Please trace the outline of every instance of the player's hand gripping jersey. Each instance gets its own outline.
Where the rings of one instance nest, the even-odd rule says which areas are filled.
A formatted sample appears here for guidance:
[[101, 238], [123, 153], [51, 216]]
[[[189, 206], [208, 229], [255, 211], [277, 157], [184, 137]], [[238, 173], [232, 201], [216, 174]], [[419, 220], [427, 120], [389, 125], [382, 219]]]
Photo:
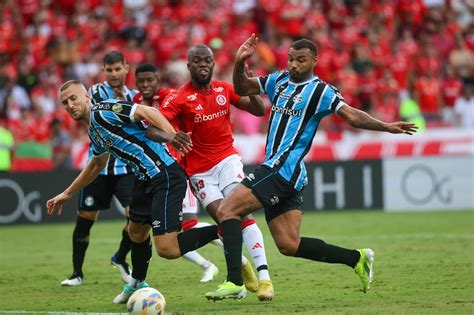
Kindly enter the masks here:
[[[168, 94], [173, 93], [177, 90], [174, 89], [166, 88], [159, 88], [152, 100], [150, 106], [155, 108], [160, 109], [163, 102]], [[182, 157], [179, 153], [175, 151], [171, 144], [167, 143], [168, 150], [175, 159], [180, 163]], [[135, 104], [141, 104], [145, 105], [145, 102], [141, 93], [138, 93], [133, 100]], [[179, 130], [179, 124], [174, 120], [170, 120], [170, 122], [175, 129], [175, 130]], [[146, 128], [150, 125], [148, 121], [144, 120], [140, 123]]]
[[116, 100], [107, 100], [91, 106], [91, 115], [89, 127], [89, 137], [91, 141], [91, 148], [94, 155], [100, 155], [108, 152], [114, 157], [130, 166], [137, 177], [142, 180], [150, 180], [159, 173], [165, 167], [176, 162], [171, 156], [163, 143], [155, 142], [146, 137], [146, 131], [142, 124], [135, 122], [134, 113], [138, 105], [129, 102]]
[[230, 83], [218, 81], [211, 81], [211, 88], [207, 90], [198, 90], [193, 87], [190, 82], [184, 85], [174, 93], [169, 94], [163, 103], [160, 109], [162, 113], [169, 121], [178, 123], [179, 129], [188, 132], [192, 132], [192, 137], [193, 147], [191, 152], [187, 153], [180, 164], [181, 164], [189, 176], [209, 170], [225, 158], [238, 152], [233, 146], [234, 140], [232, 134], [230, 119], [230, 105], [239, 102], [240, 96], [235, 93], [233, 87]]

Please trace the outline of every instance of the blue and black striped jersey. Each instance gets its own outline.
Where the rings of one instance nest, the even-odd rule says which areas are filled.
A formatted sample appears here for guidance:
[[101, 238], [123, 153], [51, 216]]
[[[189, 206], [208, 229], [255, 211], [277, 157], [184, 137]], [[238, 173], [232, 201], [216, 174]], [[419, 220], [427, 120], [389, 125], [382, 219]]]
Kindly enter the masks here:
[[[106, 82], [94, 84], [88, 91], [91, 98], [92, 104], [96, 104], [106, 100], [115, 99], [113, 88], [108, 85]], [[118, 160], [111, 156], [106, 166], [99, 175], [121, 175], [131, 173], [132, 171], [123, 161]], [[138, 92], [130, 89], [124, 86], [123, 95], [127, 101], [132, 102], [134, 97]], [[89, 154], [88, 161], [92, 156], [92, 149], [90, 149]]]
[[265, 160], [263, 164], [275, 170], [299, 192], [307, 184], [307, 172], [303, 160], [310, 148], [318, 126], [323, 117], [335, 112], [344, 104], [342, 96], [336, 88], [313, 76], [305, 82], [295, 83], [290, 81], [288, 71], [273, 73], [267, 76], [258, 78], [262, 94], [264, 93], [268, 95], [272, 105], [270, 114], [265, 153]]
[[164, 144], [160, 142], [155, 142], [146, 137], [146, 129], [141, 124], [135, 123], [134, 114], [138, 105], [131, 102], [116, 100], [107, 100], [91, 106], [89, 129], [88, 129], [93, 155], [100, 155], [108, 152], [117, 159], [129, 165], [136, 176], [142, 180], [149, 180], [159, 173], [163, 167], [173, 164], [175, 161]]

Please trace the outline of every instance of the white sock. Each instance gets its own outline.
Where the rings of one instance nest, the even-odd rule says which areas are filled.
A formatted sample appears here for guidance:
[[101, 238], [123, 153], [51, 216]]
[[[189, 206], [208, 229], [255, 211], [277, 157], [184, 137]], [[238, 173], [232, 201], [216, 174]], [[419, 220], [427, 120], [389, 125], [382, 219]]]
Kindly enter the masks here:
[[259, 280], [270, 280], [268, 269], [268, 265], [265, 252], [264, 245], [263, 236], [258, 226], [254, 223], [244, 228], [243, 233], [243, 240], [246, 247], [251, 256], [254, 263], [258, 270], [260, 266], [267, 266], [267, 268], [259, 270], [258, 274]]
[[195, 250], [187, 253], [182, 256], [183, 257], [188, 260], [198, 265], [202, 268], [206, 268], [210, 266], [210, 262], [208, 261], [203, 257]]

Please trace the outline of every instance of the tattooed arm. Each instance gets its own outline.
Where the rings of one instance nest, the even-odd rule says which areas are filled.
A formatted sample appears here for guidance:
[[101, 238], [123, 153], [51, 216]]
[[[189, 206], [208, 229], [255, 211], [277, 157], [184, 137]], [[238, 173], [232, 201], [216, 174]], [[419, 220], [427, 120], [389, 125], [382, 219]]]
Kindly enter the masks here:
[[354, 108], [346, 104], [341, 107], [338, 111], [337, 114], [352, 126], [357, 128], [370, 130], [381, 131], [397, 134], [402, 133], [410, 135], [416, 132], [418, 128], [415, 124], [401, 121], [397, 122], [387, 123], [376, 119], [365, 112]]

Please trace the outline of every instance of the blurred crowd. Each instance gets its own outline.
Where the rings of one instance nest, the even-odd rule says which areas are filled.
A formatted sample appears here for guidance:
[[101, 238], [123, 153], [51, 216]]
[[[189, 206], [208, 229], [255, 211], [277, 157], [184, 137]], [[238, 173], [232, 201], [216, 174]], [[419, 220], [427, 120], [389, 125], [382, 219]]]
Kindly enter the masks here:
[[[105, 53], [114, 50], [122, 51], [131, 67], [127, 80], [128, 87], [135, 87], [133, 71], [139, 63], [152, 62], [161, 69], [163, 86], [176, 87], [188, 80], [186, 53], [193, 44], [204, 43], [214, 49], [216, 65], [213, 79], [231, 81], [234, 53], [251, 32], [259, 35], [261, 42], [250, 65], [255, 77], [286, 68], [288, 46], [295, 40], [305, 36], [318, 44], [319, 55], [315, 73], [324, 80], [338, 87], [348, 104], [364, 110], [385, 121], [401, 119], [415, 121], [423, 128], [455, 126], [474, 129], [474, 0], [191, 0], [1, 0], [0, 7], [0, 127], [12, 132], [15, 142], [33, 141], [68, 144], [68, 150], [81, 150], [88, 137], [84, 128], [76, 127], [59, 105], [57, 87], [67, 79], [79, 79], [87, 86], [105, 80], [101, 71], [101, 61]], [[232, 116], [235, 133], [252, 134], [265, 132], [265, 120], [236, 110]], [[347, 128], [334, 114], [321, 128], [338, 131]]]

